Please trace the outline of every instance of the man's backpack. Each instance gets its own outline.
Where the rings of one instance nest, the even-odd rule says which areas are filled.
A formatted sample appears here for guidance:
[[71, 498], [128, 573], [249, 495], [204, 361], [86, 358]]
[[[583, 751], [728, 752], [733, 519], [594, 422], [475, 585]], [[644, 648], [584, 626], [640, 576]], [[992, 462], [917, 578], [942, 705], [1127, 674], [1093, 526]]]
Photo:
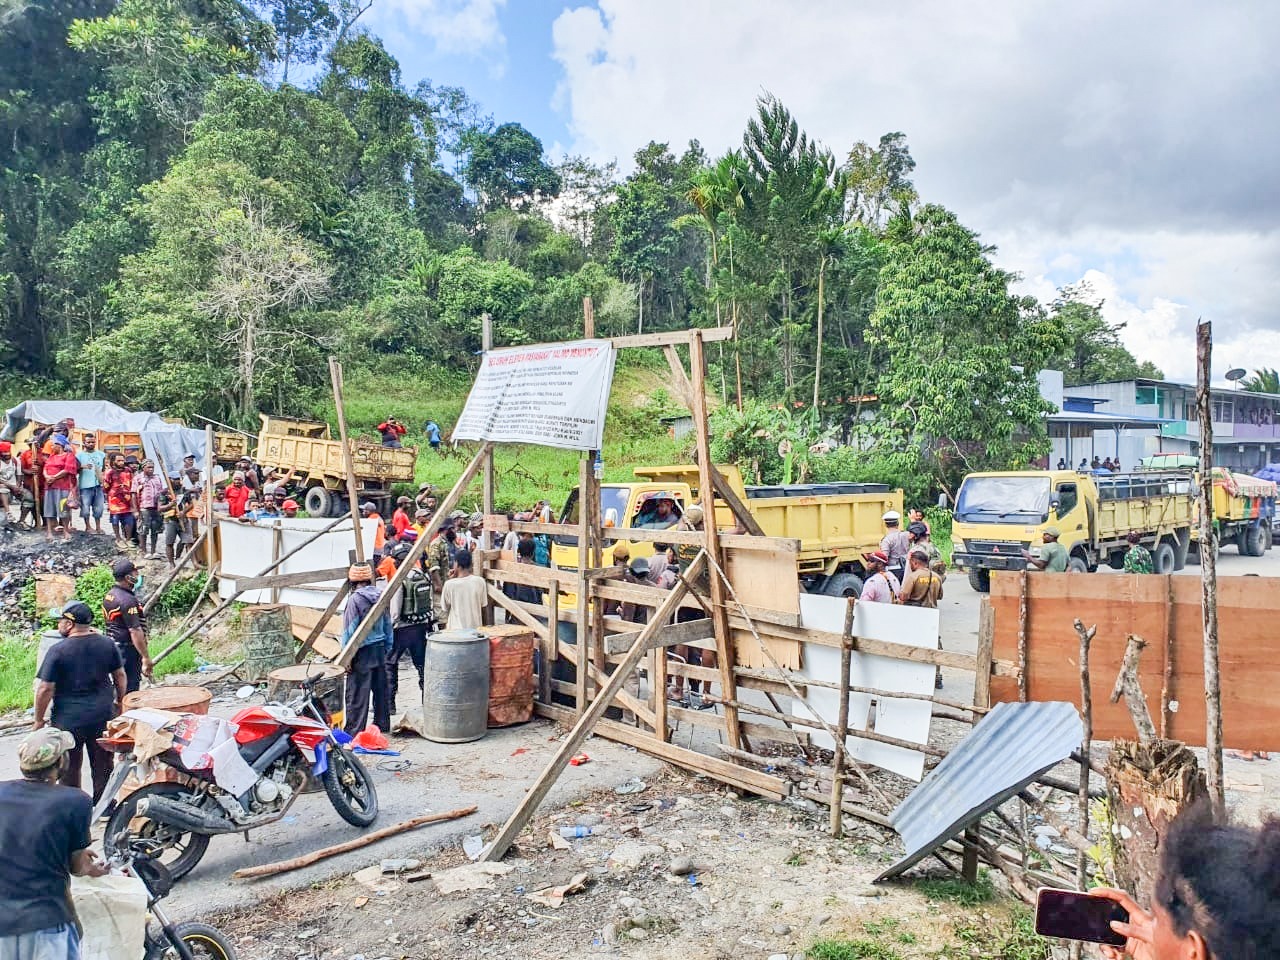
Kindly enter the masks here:
[[432, 619], [433, 609], [432, 586], [430, 580], [416, 570], [411, 572], [403, 587], [403, 600], [401, 608], [401, 620], [406, 623], [413, 624], [429, 623]]

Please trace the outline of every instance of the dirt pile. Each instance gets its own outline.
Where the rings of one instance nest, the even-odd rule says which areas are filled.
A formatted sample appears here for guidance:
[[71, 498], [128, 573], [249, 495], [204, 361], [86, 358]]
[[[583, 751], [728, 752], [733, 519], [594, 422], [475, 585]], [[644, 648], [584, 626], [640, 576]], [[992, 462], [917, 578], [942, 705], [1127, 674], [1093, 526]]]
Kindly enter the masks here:
[[38, 574], [55, 573], [78, 576], [90, 568], [110, 562], [121, 554], [110, 535], [73, 534], [70, 540], [50, 542], [39, 532], [10, 529], [0, 526], [0, 619], [30, 627], [29, 611], [20, 610], [19, 597], [26, 584]]

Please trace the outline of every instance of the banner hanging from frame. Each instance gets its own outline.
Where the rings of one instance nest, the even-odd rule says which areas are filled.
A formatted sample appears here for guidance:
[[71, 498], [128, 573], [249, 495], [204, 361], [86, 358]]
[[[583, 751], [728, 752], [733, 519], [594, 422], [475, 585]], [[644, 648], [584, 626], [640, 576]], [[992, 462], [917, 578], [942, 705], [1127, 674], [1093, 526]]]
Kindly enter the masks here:
[[491, 350], [486, 352], [464, 408], [451, 439], [524, 443], [584, 451], [601, 448], [616, 355], [611, 341], [598, 339]]

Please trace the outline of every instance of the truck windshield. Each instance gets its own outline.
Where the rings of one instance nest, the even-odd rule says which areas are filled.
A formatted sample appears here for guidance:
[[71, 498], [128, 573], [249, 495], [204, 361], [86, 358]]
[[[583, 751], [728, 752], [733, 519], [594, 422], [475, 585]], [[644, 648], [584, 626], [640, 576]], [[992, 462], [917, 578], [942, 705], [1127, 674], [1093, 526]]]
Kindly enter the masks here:
[[[600, 516], [602, 524], [606, 525], [623, 526], [626, 521], [629, 490], [625, 487], [602, 486], [600, 490], [601, 498], [601, 509]], [[570, 491], [560, 522], [564, 524], [577, 524], [581, 523], [579, 494], [577, 489]], [[554, 538], [559, 545], [576, 545], [578, 537], [570, 535], [561, 535]]]
[[1047, 519], [1050, 495], [1050, 482], [1046, 476], [972, 476], [965, 480], [958, 495], [954, 518], [963, 522], [996, 523], [1004, 521], [1025, 522], [1042, 522]]

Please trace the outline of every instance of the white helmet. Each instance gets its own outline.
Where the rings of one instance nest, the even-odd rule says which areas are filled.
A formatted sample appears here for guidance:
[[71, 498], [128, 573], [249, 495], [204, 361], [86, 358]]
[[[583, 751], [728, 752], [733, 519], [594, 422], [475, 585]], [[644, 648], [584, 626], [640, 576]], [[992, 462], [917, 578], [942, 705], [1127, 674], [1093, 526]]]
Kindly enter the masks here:
[[901, 520], [899, 512], [891, 510], [882, 515], [882, 519], [886, 524], [897, 523]]

